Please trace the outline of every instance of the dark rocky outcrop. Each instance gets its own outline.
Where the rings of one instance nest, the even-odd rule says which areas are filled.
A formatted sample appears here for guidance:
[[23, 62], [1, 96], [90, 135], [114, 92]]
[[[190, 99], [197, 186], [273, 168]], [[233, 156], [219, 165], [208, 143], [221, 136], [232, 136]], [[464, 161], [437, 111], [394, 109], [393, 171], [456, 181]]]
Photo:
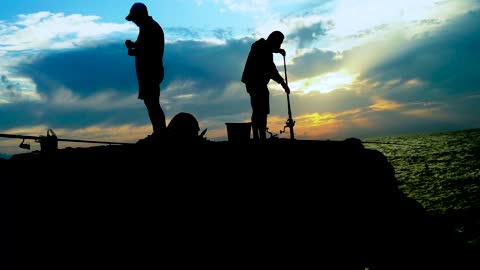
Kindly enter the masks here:
[[131, 145], [60, 149], [50, 154], [31, 153], [14, 156], [4, 163], [9, 181], [14, 181], [16, 190], [17, 241], [19, 260], [35, 260], [36, 265], [51, 268], [82, 265], [113, 269], [118, 268], [143, 269], [142, 264], [150, 266], [245, 268], [268, 267], [346, 269], [470, 269], [469, 265], [477, 263], [468, 249], [455, 238], [448, 225], [441, 223], [398, 189], [394, 169], [382, 153], [364, 148], [359, 140], [331, 141], [309, 141], [276, 139], [263, 144], [200, 141], [194, 142], [166, 142], [154, 145]]

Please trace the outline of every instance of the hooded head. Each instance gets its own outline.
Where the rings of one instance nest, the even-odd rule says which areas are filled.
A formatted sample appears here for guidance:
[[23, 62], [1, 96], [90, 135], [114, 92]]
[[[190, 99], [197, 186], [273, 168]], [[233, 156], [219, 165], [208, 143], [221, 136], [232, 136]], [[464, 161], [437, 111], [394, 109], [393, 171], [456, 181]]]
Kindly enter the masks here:
[[268, 36], [267, 40], [272, 47], [273, 51], [276, 52], [280, 49], [281, 45], [282, 44], [284, 39], [284, 35], [282, 32], [278, 31], [274, 31]]

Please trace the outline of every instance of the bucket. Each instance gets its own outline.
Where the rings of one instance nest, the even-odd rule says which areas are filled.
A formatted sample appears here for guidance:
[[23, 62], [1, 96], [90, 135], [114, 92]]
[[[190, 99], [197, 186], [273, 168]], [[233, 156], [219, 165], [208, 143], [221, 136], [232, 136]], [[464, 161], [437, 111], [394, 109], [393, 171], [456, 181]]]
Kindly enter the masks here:
[[47, 134], [47, 136], [41, 136], [40, 135], [38, 139], [36, 139], [40, 144], [40, 149], [41, 153], [45, 153], [47, 154], [55, 152], [58, 148], [58, 139], [55, 133], [52, 129], [48, 129]]
[[227, 128], [228, 141], [234, 143], [248, 143], [250, 139], [251, 129], [251, 122], [245, 122], [243, 123], [225, 123]]

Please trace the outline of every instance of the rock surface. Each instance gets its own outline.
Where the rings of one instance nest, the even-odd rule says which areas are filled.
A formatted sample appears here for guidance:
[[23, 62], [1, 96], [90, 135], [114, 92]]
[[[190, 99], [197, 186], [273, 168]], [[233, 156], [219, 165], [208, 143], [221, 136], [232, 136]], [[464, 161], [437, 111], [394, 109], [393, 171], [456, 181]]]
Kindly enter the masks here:
[[349, 269], [474, 269], [473, 255], [455, 239], [450, 227], [439, 222], [418, 203], [398, 190], [394, 169], [382, 153], [364, 148], [359, 140], [353, 138], [343, 141], [309, 141], [276, 139], [262, 144], [200, 141], [196, 142], [165, 142], [153, 145], [131, 145], [60, 149], [50, 154], [32, 153], [16, 155], [0, 164], [6, 169], [9, 188], [15, 187], [16, 217], [16, 235], [18, 266], [25, 260], [35, 260], [37, 267], [62, 268], [73, 265], [113, 269], [117, 267], [139, 269], [144, 266], [247, 268], [267, 267]]

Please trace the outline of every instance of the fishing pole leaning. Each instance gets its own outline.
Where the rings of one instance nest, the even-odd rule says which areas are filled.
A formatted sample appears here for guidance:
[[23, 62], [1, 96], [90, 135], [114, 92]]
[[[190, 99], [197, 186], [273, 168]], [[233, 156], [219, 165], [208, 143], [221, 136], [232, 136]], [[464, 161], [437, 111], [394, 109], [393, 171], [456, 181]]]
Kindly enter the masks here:
[[[289, 93], [287, 93], [287, 97], [288, 113], [288, 118], [285, 125], [283, 130], [280, 130], [280, 134], [281, 133], [285, 132], [285, 129], [288, 127], [290, 131], [290, 139], [293, 140], [295, 139], [294, 134], [294, 130], [293, 128], [295, 124], [295, 122], [292, 117], [291, 107], [290, 104]], [[286, 83], [288, 87], [288, 84], [287, 71], [286, 66], [285, 55], [283, 55], [284, 68], [285, 78], [285, 83]]]

